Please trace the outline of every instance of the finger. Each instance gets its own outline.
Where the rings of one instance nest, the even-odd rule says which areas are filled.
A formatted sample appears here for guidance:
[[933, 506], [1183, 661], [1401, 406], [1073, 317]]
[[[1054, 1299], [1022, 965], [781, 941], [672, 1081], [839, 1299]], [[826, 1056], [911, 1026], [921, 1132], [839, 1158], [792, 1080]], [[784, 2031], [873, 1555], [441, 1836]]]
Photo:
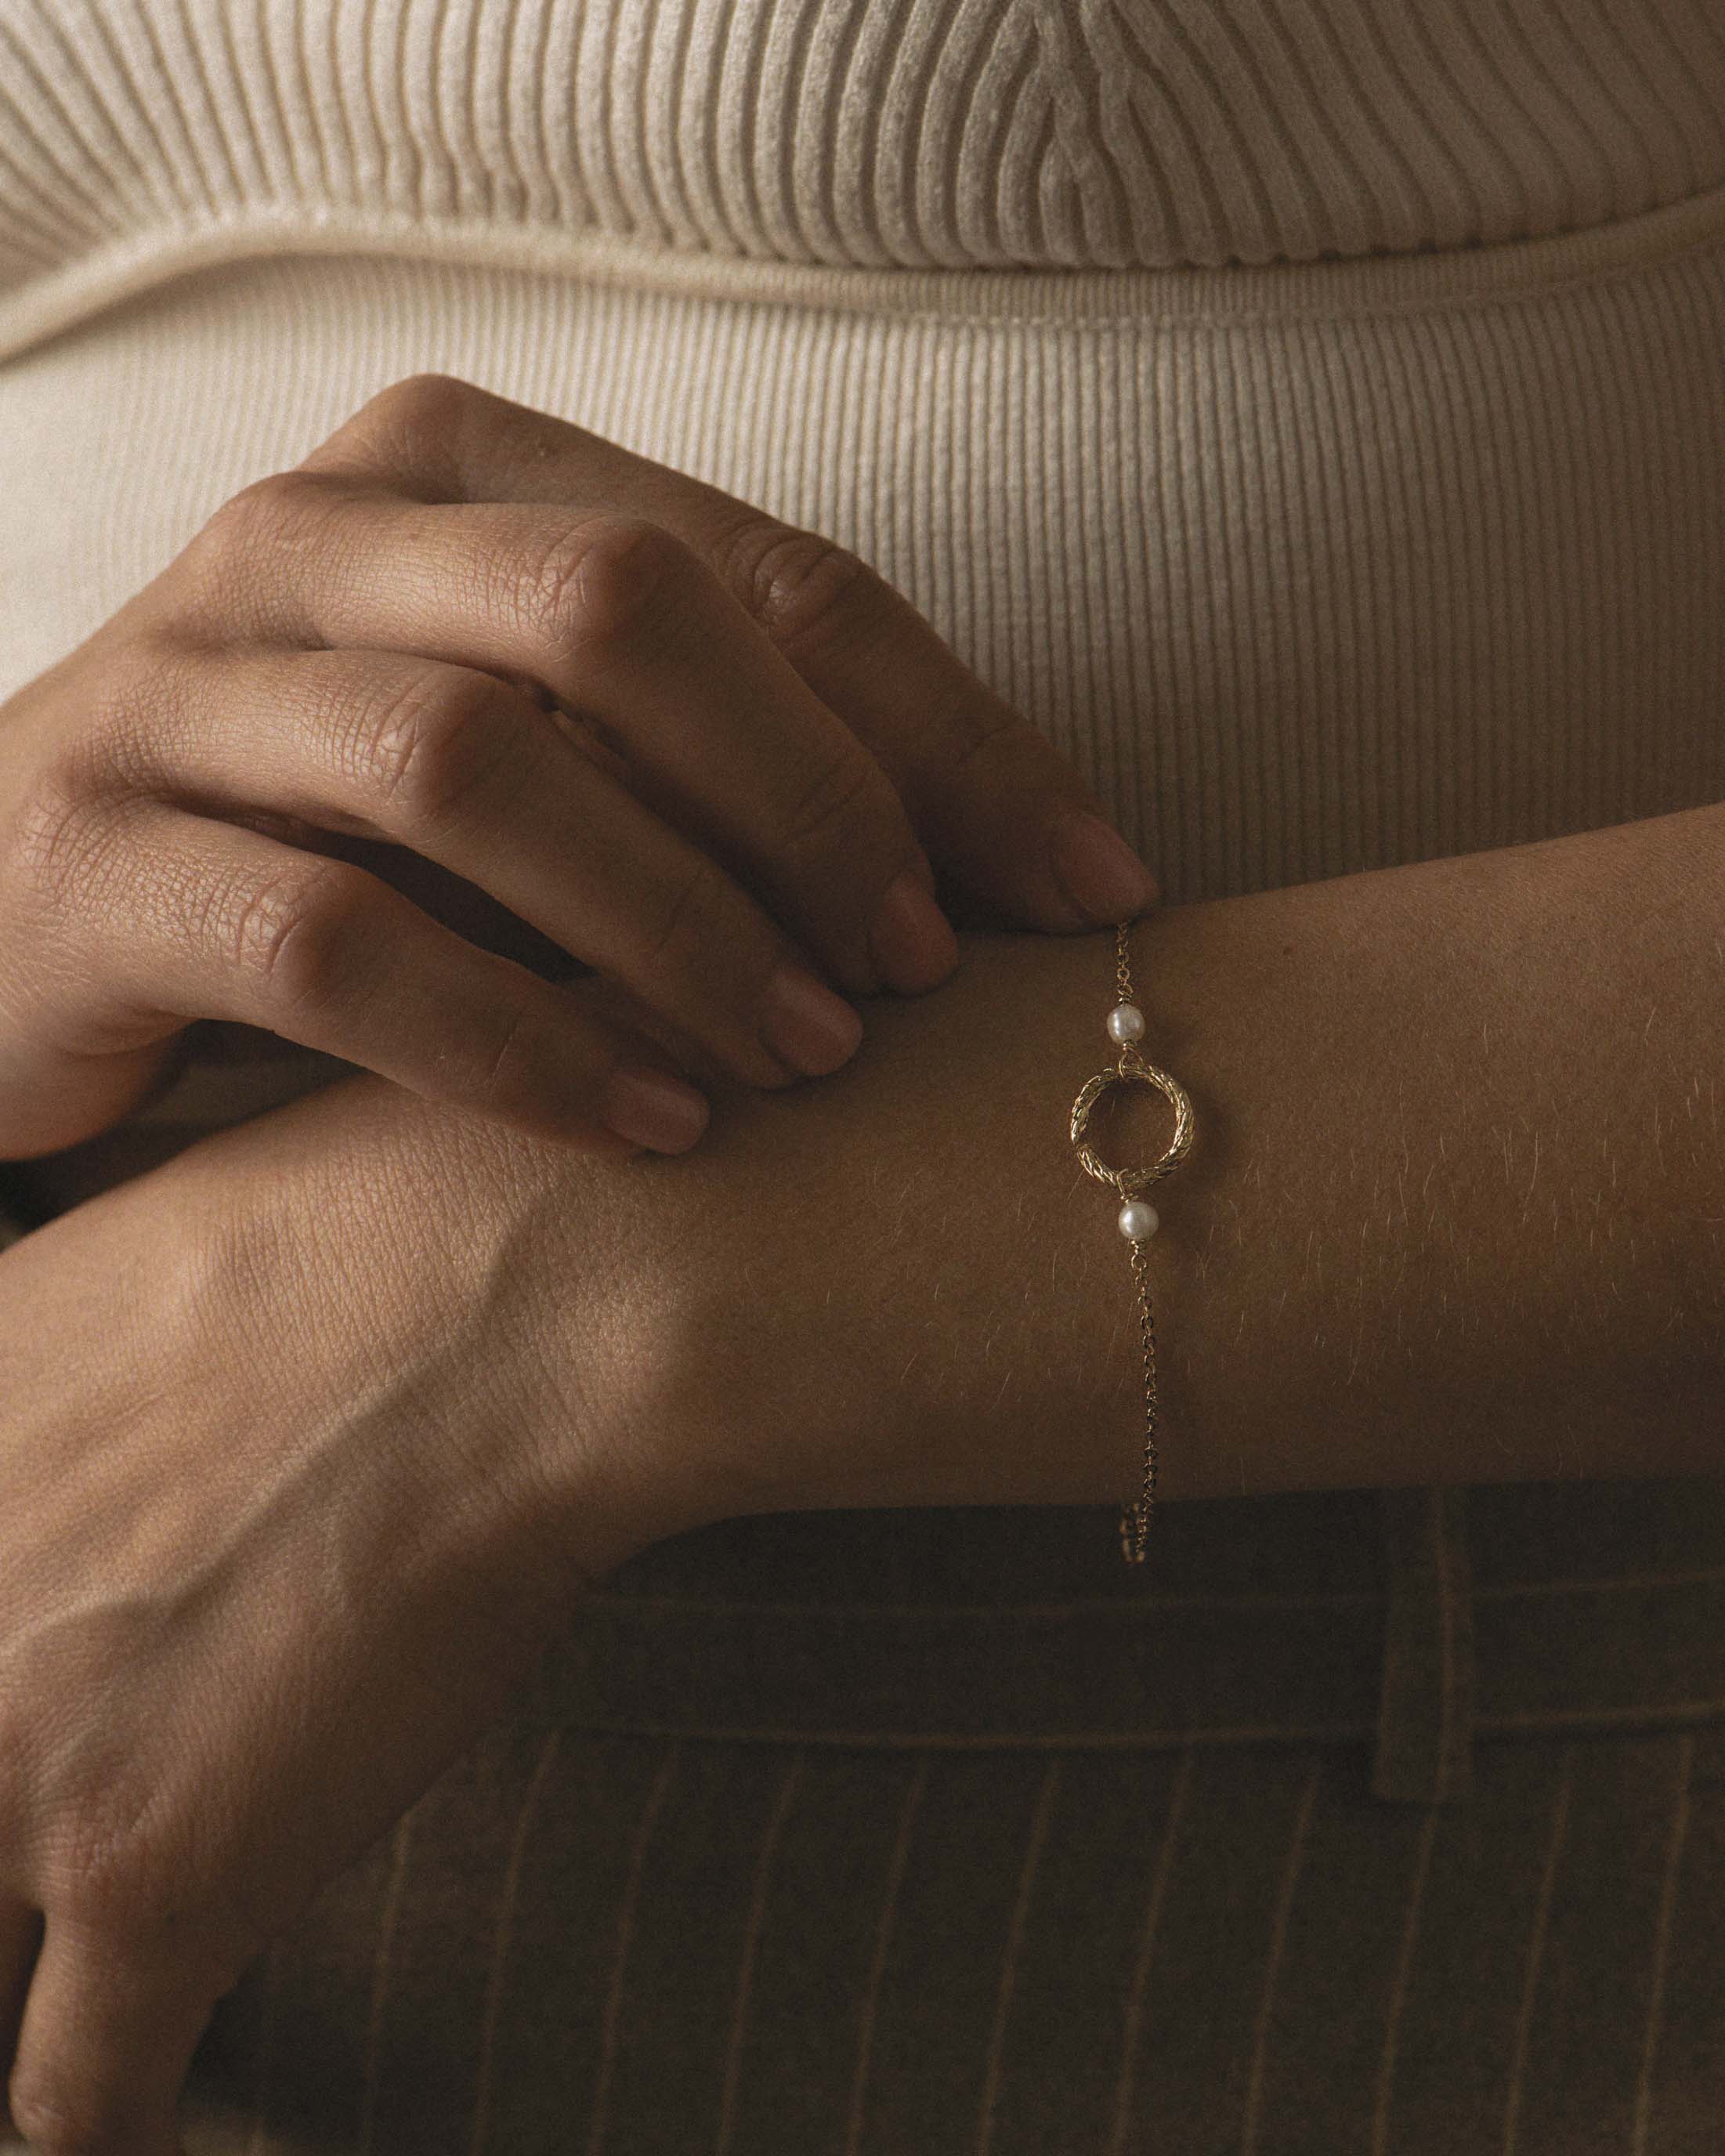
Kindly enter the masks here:
[[932, 880], [896, 788], [868, 748], [814, 693], [690, 547], [646, 520], [510, 503], [428, 506], [383, 490], [339, 492], [300, 474], [261, 495], [245, 552], [254, 583], [244, 629], [279, 642], [410, 653], [494, 675], [531, 675], [569, 709], [603, 723], [644, 803], [750, 890], [806, 952], [854, 994], [931, 988], [957, 963], [957, 944], [930, 901], [922, 948], [913, 942], [917, 893]]
[[222, 808], [255, 807], [398, 842], [477, 886], [575, 957], [621, 982], [696, 1039], [728, 1075], [762, 1086], [832, 1071], [855, 1050], [863, 1031], [858, 1015], [809, 971], [794, 944], [754, 898], [521, 695], [485, 672], [391, 653], [335, 649], [306, 652], [263, 649], [187, 666], [174, 688], [174, 725], [126, 748], [127, 760], [151, 759], [157, 779]]
[[83, 1932], [57, 1916], [49, 1924], [31, 1984], [11, 2078], [10, 2102], [16, 2124], [40, 2156], [179, 2156], [175, 2109], [194, 2053], [219, 1995], [172, 1964], [138, 1958], [118, 1942]]
[[[43, 1918], [37, 1909], [12, 1902], [0, 1910], [0, 2091], [14, 2058], [18, 2033], [33, 1969], [43, 1937]], [[0, 2124], [4, 2123], [6, 2110], [3, 2097], [0, 2097]]]
[[124, 952], [124, 978], [114, 983], [107, 1038], [82, 1043], [85, 1054], [127, 1049], [166, 1015], [239, 1020], [365, 1066], [419, 1093], [562, 1141], [614, 1151], [616, 1137], [675, 1152], [696, 1142], [706, 1119], [706, 1100], [664, 1072], [637, 1065], [626, 1042], [586, 1014], [569, 992], [442, 927], [380, 879], [345, 861], [301, 852], [251, 831], [151, 802], [118, 811], [87, 865], [78, 924], [88, 943], [76, 960], [83, 980], [100, 982], [109, 952]]
[[307, 461], [310, 467], [393, 481], [429, 500], [498, 500], [593, 505], [649, 518], [680, 536], [707, 562], [823, 702], [849, 725], [892, 781], [928, 855], [969, 894], [1029, 927], [1055, 930], [1099, 926], [1138, 913], [1156, 897], [1156, 883], [1080, 775], [1046, 737], [974, 674], [910, 602], [855, 554], [587, 430], [450, 379], [417, 377], [378, 396]]

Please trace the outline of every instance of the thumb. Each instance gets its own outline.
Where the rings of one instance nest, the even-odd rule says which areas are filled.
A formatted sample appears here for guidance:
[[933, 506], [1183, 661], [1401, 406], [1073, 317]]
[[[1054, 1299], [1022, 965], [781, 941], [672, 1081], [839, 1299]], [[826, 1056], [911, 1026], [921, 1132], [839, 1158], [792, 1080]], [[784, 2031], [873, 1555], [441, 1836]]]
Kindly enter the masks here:
[[175, 2121], [178, 2097], [198, 2042], [213, 2010], [214, 1999], [177, 1967], [141, 1963], [112, 1936], [99, 1936], [51, 1916], [28, 1997], [10, 2087], [10, 2107], [16, 2125], [42, 2156], [100, 2148], [106, 2156], [184, 2156]]

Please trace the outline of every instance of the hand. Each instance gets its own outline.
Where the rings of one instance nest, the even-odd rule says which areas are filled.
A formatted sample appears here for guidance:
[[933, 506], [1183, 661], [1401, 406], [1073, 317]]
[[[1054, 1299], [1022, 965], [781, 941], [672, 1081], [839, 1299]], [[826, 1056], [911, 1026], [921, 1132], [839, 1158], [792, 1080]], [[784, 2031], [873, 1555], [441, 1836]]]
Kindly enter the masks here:
[[[594, 1490], [572, 1512], [545, 1484], [530, 1434], [548, 1424], [534, 1346], [549, 1327], [487, 1223], [404, 1245], [399, 1210], [379, 1196], [413, 1179], [413, 1161], [347, 1152], [322, 1224], [291, 1203], [286, 1175], [213, 1170], [223, 1139], [61, 1217], [0, 1257], [0, 2093], [42, 2156], [171, 2156], [176, 2096], [211, 2008], [269, 1938], [384, 1830], [494, 1717], [585, 1583], [654, 1535], [624, 1531], [626, 1508]], [[472, 1148], [494, 1127], [449, 1114]], [[412, 1096], [371, 1078], [349, 1081], [418, 1108]]]
[[[1135, 1491], [1140, 1409], [1127, 1277], [1108, 1197], [1076, 1168], [1064, 1127], [1070, 1093], [1102, 1062], [1113, 948], [1021, 936], [972, 938], [951, 994], [874, 1009], [868, 1048], [828, 1086], [729, 1101], [711, 1145], [678, 1163], [578, 1156], [357, 1075], [192, 1147], [167, 1167], [77, 1209], [0, 1259], [0, 2011], [31, 1973], [14, 2093], [50, 2156], [157, 2156], [201, 2017], [259, 1944], [465, 1747], [569, 1594], [659, 1537], [737, 1512], [853, 1506], [1115, 1502]], [[1718, 1472], [1725, 1150], [1694, 1101], [1697, 1053], [1717, 1034], [1722, 817], [1713, 810], [1171, 910], [1138, 944], [1167, 1058], [1199, 1106], [1200, 1141], [1170, 1193], [1156, 1286], [1167, 1443], [1158, 1501], [1286, 1490]], [[1098, 1138], [1127, 1158], [1154, 1132], [1128, 1115]]]
[[[623, 986], [670, 1028], [682, 1063], [765, 1088], [836, 1069], [855, 1049], [861, 1020], [842, 996], [927, 990], [950, 973], [957, 949], [934, 891], [1036, 929], [1079, 929], [1141, 909], [1154, 886], [1052, 745], [974, 677], [903, 598], [842, 548], [578, 428], [434, 376], [385, 391], [298, 468], [238, 495], [162, 576], [78, 650], [0, 710], [0, 1157], [57, 1151], [107, 1127], [147, 1093], [189, 1019], [239, 1020], [364, 1065], [423, 1094], [580, 1145], [603, 1129], [666, 1151], [696, 1141], [706, 1104], [590, 1015], [549, 978], [567, 954]], [[455, 932], [449, 917], [480, 893], [541, 938], [536, 965]], [[441, 875], [447, 903], [413, 904], [391, 860]]]

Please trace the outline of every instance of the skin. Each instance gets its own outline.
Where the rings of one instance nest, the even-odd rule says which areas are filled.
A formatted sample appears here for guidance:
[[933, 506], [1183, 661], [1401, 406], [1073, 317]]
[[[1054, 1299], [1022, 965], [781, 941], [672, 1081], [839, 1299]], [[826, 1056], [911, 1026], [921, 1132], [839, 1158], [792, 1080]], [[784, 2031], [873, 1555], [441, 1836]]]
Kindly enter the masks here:
[[[0, 1459], [0, 1949], [21, 2014], [11, 2102], [43, 2148], [165, 2156], [184, 2066], [214, 2000], [266, 1940], [473, 1740], [588, 1584], [661, 1536], [742, 1512], [858, 1505], [1117, 1502], [1135, 1481], [1137, 1397], [1128, 1273], [1109, 1194], [1078, 1171], [1064, 1128], [1071, 1095], [1110, 1055], [1112, 940], [973, 935], [941, 995], [872, 1006], [864, 1049], [821, 1086], [776, 1093], [723, 1085], [702, 1145], [678, 1161], [571, 1151], [357, 1075], [211, 1140], [62, 1217], [0, 1258], [0, 1359], [10, 1378]], [[1161, 912], [1135, 933], [1148, 1054], [1188, 1086], [1199, 1123], [1193, 1156], [1155, 1194], [1166, 1224], [1151, 1250], [1163, 1356], [1164, 1500], [1317, 1487], [1725, 1471], [1725, 1150], [1717, 1073], [1725, 941], [1725, 808], [1707, 808], [1579, 836]], [[1096, 1128], [1111, 1158], [1162, 1147], [1165, 1113]], [[593, 981], [581, 993], [626, 1009], [627, 993]]]
[[[572, 1145], [629, 1141], [679, 1152], [700, 1137], [708, 1104], [676, 1071], [696, 1050], [732, 1080], [772, 1089], [839, 1067], [862, 1036], [851, 996], [924, 992], [950, 974], [957, 951], [935, 893], [1027, 927], [1070, 932], [1144, 906], [1154, 884], [1053, 745], [962, 664], [902, 597], [846, 550], [588, 432], [434, 375], [384, 391], [295, 470], [267, 477], [224, 506], [167, 571], [77, 650], [0, 709], [0, 1158], [59, 1151], [114, 1123], [158, 1085], [188, 1019], [240, 1021], [355, 1062], [424, 1094]], [[572, 962], [624, 985], [670, 1031], [676, 1060], [654, 1056], [562, 992]]]
[[[492, 1712], [583, 1583], [624, 1555], [641, 1464], [597, 1440], [620, 1492], [577, 1508], [619, 1527], [588, 1556], [566, 1535], [567, 1467], [519, 1441], [567, 1416], [569, 1370], [547, 1354], [557, 1291], [541, 1267], [518, 1275], [503, 1197], [530, 1164], [619, 1163], [696, 1142], [716, 1090], [777, 1092], [847, 1062], [864, 1036], [855, 1000], [926, 993], [958, 963], [949, 914], [1069, 934], [1143, 907], [1155, 886], [1076, 773], [855, 555], [582, 429], [434, 375], [386, 390], [304, 462], [228, 502], [167, 571], [77, 650], [0, 708], [0, 1158], [41, 1160], [40, 1188], [65, 1203], [114, 1126], [172, 1079], [191, 1025], [266, 1031], [378, 1073], [367, 1101], [424, 1106], [444, 1141], [495, 1173], [487, 1226], [413, 1219], [402, 1197], [429, 1163], [390, 1143], [368, 1163], [338, 1145], [338, 1209], [315, 1230], [311, 1191], [235, 1140], [83, 1206], [9, 1255], [0, 1300], [0, 2053], [17, 2121], [44, 2152], [171, 2148], [174, 2097], [212, 2002], [319, 1879], [385, 1828]], [[356, 1274], [339, 1309], [324, 1301], [316, 1243], [348, 1224]]]

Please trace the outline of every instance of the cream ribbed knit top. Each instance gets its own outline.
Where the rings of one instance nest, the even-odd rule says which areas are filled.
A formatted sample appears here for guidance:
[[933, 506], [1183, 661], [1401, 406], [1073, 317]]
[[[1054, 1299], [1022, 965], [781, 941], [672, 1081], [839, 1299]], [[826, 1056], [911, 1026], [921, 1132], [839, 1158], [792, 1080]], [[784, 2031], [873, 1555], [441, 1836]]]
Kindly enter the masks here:
[[1599, 224], [1692, 196], [1725, 179], [1725, 38], [1705, 0], [8, 0], [0, 16], [0, 132], [6, 140], [0, 272], [9, 341], [188, 258], [342, 244], [504, 254], [578, 263], [593, 237], [753, 260], [885, 267], [1117, 267], [1301, 261], [1498, 244]]
[[1076, 758], [1181, 901], [1575, 829], [1725, 795], [1725, 28], [1707, 0], [0, 0], [0, 690], [48, 665], [163, 564], [228, 492], [304, 454], [377, 387], [434, 365], [569, 416], [857, 547]]

